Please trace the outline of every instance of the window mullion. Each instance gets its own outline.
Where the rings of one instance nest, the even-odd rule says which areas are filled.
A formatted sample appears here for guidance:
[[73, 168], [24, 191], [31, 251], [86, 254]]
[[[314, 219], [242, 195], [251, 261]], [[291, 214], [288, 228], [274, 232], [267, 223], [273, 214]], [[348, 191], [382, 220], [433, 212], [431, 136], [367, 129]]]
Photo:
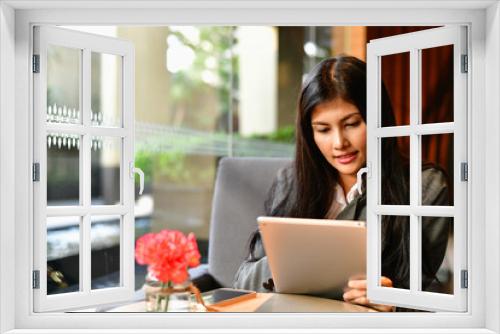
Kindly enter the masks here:
[[91, 52], [89, 48], [83, 49], [82, 66], [82, 121], [84, 130], [82, 150], [81, 169], [82, 173], [80, 181], [82, 185], [82, 204], [85, 213], [82, 220], [81, 235], [80, 234], [81, 241], [80, 246], [81, 250], [80, 263], [80, 282], [82, 282], [83, 292], [90, 293], [91, 285], [91, 221], [90, 213], [91, 195], [91, 138], [88, 130], [90, 127], [91, 103]]
[[53, 217], [62, 216], [82, 216], [88, 213], [95, 215], [123, 215], [129, 212], [129, 208], [123, 205], [120, 204], [116, 205], [98, 205], [90, 207], [90, 209], [82, 206], [52, 206], [46, 208], [47, 216]]
[[380, 215], [396, 215], [407, 216], [413, 214], [419, 216], [425, 216], [448, 217], [454, 217], [456, 211], [458, 211], [455, 207], [449, 206], [428, 206], [393, 205], [377, 205], [374, 209], [375, 214]]
[[410, 288], [411, 292], [419, 292], [420, 270], [420, 253], [419, 230], [419, 224], [420, 220], [419, 216], [414, 215], [410, 215]]
[[121, 174], [120, 182], [121, 196], [120, 196], [122, 205], [129, 209], [127, 214], [122, 216], [121, 223], [120, 249], [121, 253], [120, 258], [120, 285], [132, 291], [134, 290], [135, 267], [134, 260], [134, 227], [135, 223], [134, 208], [135, 191], [134, 186], [134, 175], [130, 169], [134, 164], [134, 137], [135, 125], [134, 107], [135, 103], [134, 96], [134, 73], [135, 55], [132, 46], [123, 58], [122, 64], [123, 80], [121, 88], [123, 92], [122, 97], [123, 101], [122, 118], [123, 121], [122, 126], [126, 134], [122, 143], [122, 157], [120, 170]]
[[111, 137], [124, 137], [129, 134], [125, 129], [121, 128], [103, 127], [102, 126], [98, 127], [83, 126], [79, 124], [52, 123], [51, 123], [46, 124], [47, 132], [65, 133], [69, 134], [84, 135], [102, 136]]
[[410, 216], [410, 290], [414, 292], [420, 289], [419, 283], [420, 279], [421, 257], [419, 230], [420, 230], [419, 217], [414, 213], [415, 209], [419, 204], [420, 182], [419, 182], [421, 173], [419, 151], [419, 137], [416, 133], [416, 129], [419, 123], [420, 105], [420, 71], [419, 52], [417, 48], [410, 51], [410, 130], [411, 128], [410, 139], [410, 205], [412, 213]]
[[408, 136], [412, 134], [425, 135], [443, 134], [450, 133], [454, 133], [455, 129], [455, 125], [454, 122], [446, 122], [442, 123], [438, 123], [420, 124], [397, 126], [385, 127], [377, 128], [375, 133], [377, 137], [383, 138], [390, 137], [395, 137]]

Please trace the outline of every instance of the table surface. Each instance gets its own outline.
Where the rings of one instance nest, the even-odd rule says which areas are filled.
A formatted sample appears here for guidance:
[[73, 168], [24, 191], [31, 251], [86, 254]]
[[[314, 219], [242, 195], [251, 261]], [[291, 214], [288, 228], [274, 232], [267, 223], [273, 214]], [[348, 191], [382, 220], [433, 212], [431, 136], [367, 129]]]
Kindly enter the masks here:
[[[289, 313], [298, 312], [365, 312], [376, 312], [373, 309], [336, 300], [316, 297], [303, 295], [268, 293], [257, 293], [256, 297], [226, 306], [217, 308], [222, 312], [260, 312], [264, 313], [273, 312], [285, 312]], [[106, 312], [145, 312], [146, 306], [146, 302], [142, 301], [120, 306], [109, 310]]]

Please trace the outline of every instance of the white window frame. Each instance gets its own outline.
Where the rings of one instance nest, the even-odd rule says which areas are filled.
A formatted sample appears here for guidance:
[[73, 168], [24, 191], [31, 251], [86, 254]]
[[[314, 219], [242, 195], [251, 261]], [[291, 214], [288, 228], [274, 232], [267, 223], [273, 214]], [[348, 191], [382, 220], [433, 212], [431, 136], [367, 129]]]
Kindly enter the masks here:
[[[371, 170], [368, 174], [368, 189], [374, 189], [367, 192], [367, 261], [368, 299], [378, 303], [434, 311], [457, 311], [462, 312], [467, 310], [467, 289], [461, 286], [461, 270], [467, 270], [467, 180], [461, 180], [461, 163], [467, 163], [467, 78], [469, 73], [462, 71], [462, 55], [467, 55], [467, 26], [447, 26], [373, 40], [367, 45], [367, 164]], [[452, 122], [426, 124], [422, 123], [422, 67], [421, 50], [447, 45], [453, 45], [453, 90], [454, 104]], [[435, 293], [422, 291], [422, 223], [421, 218], [426, 216], [431, 217], [451, 217], [454, 235], [453, 250], [453, 292], [449, 294]], [[422, 197], [422, 135], [448, 134], [453, 133], [453, 165], [454, 205], [450, 206], [423, 205], [421, 201]], [[409, 289], [388, 288], [381, 286], [378, 281], [381, 276], [381, 227], [383, 215], [400, 215], [409, 217], [410, 245], [410, 266]], [[410, 124], [383, 127], [381, 106], [382, 56], [409, 53], [410, 109], [409, 107]], [[408, 205], [382, 205], [382, 157], [381, 138], [395, 138], [407, 135], [410, 141], [409, 189], [410, 193]]]
[[[266, 1], [202, 2], [194, 0], [179, 2], [140, 1], [118, 2], [105, 0], [64, 2], [46, 1], [21, 1], [11, 0], [0, 3], [0, 239], [0, 333], [46, 333], [49, 328], [51, 332], [80, 333], [112, 333], [117, 331], [104, 328], [129, 328], [128, 333], [144, 333], [146, 324], [153, 328], [163, 328], [165, 332], [174, 332], [173, 328], [191, 327], [192, 332], [224, 332], [221, 328], [230, 328], [226, 332], [247, 331], [252, 324], [255, 332], [259, 332], [258, 328], [267, 328], [266, 332], [279, 332], [279, 328], [288, 328], [294, 332], [333, 332], [338, 333], [357, 328], [356, 332], [375, 333], [400, 332], [424, 333], [465, 332], [500, 333], [500, 310], [499, 269], [500, 231], [497, 223], [500, 219], [500, 180], [499, 176], [500, 118], [497, 112], [500, 108], [500, 8], [497, 1], [327, 1], [284, 2], [273, 0]], [[29, 199], [32, 193], [31, 168], [33, 123], [31, 117], [30, 33], [32, 24], [146, 24], [153, 25], [194, 24], [328, 25], [436, 25], [444, 22], [450, 24], [468, 24], [471, 29], [471, 93], [469, 100], [468, 132], [471, 136], [468, 144], [470, 177], [468, 195], [470, 199], [468, 214], [470, 237], [468, 241], [468, 257], [471, 261], [470, 272], [468, 308], [468, 313], [402, 314], [171, 314], [166, 315], [146, 314], [36, 314], [32, 312], [31, 268], [32, 203]]]
[[[129, 300], [134, 296], [134, 175], [133, 171], [134, 153], [134, 67], [134, 45], [128, 41], [50, 26], [36, 26], [34, 34], [34, 53], [39, 56], [39, 72], [33, 75], [34, 115], [34, 162], [40, 165], [39, 180], [33, 184], [34, 200], [34, 250], [33, 259], [34, 269], [39, 271], [39, 288], [34, 290], [34, 308], [36, 312], [66, 310]], [[46, 117], [48, 68], [47, 63], [47, 50], [50, 45], [81, 50], [80, 63], [80, 124], [47, 122]], [[81, 220], [79, 227], [79, 291], [52, 295], [47, 295], [47, 217], [79, 216]], [[53, 132], [80, 136], [79, 155], [79, 204], [71, 206], [47, 206], [47, 134]], [[93, 52], [121, 57], [121, 96], [120, 125], [115, 127], [103, 126], [92, 126], [91, 121], [91, 56]], [[92, 215], [116, 215], [120, 217], [120, 256], [119, 260], [120, 276], [119, 286], [102, 289], [91, 289], [91, 219]], [[115, 205], [91, 205], [91, 138], [94, 136], [120, 139], [120, 176], [119, 180], [120, 202]]]

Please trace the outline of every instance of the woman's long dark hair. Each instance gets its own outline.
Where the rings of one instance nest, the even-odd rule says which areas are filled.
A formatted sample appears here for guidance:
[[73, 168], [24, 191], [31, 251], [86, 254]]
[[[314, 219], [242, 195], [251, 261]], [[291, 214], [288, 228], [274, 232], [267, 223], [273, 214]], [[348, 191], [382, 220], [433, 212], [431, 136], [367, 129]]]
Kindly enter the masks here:
[[[323, 60], [312, 69], [304, 83], [299, 97], [296, 124], [296, 146], [294, 166], [294, 186], [290, 188], [283, 201], [272, 208], [266, 203], [266, 214], [273, 216], [312, 218], [325, 218], [335, 196], [334, 187], [338, 180], [338, 172], [324, 157], [315, 143], [311, 121], [311, 114], [318, 105], [339, 98], [356, 106], [366, 123], [366, 63], [354, 57], [342, 55]], [[409, 288], [409, 222], [407, 217], [397, 216], [385, 216], [382, 225], [382, 274], [392, 279], [394, 286]], [[382, 203], [396, 205], [409, 204], [408, 177], [404, 167], [405, 161], [399, 152], [396, 138], [387, 138], [382, 141], [382, 190]], [[382, 126], [395, 126], [395, 120], [391, 103], [385, 87], [382, 82]], [[254, 249], [261, 236], [257, 230], [252, 237], [250, 243], [250, 259], [255, 260]]]

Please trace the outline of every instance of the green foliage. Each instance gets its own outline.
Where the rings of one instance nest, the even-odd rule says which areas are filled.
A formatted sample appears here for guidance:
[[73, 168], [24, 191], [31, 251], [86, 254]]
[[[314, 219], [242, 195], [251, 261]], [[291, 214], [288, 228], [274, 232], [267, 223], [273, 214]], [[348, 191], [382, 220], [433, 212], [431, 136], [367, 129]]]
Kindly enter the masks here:
[[153, 169], [153, 154], [150, 152], [144, 150], [140, 150], [135, 152], [135, 166], [139, 168], [144, 172], [145, 184], [150, 184], [152, 181]]
[[190, 179], [188, 170], [185, 168], [186, 162], [186, 154], [182, 152], [177, 152], [163, 152], [156, 155], [157, 168], [156, 169], [160, 174], [172, 180], [181, 182], [185, 182]]
[[[190, 68], [172, 74], [171, 87], [169, 91], [170, 99], [180, 108], [192, 107], [194, 101], [193, 97], [199, 96], [211, 90], [215, 90], [217, 95], [218, 105], [217, 114], [223, 114], [228, 113], [231, 105], [231, 90], [236, 90], [237, 88], [233, 87], [238, 81], [238, 57], [231, 52], [234, 41], [233, 27], [215, 26], [208, 26], [204, 27], [196, 27], [199, 33], [199, 39], [197, 43], [194, 43], [180, 31], [170, 31], [168, 35], [174, 35], [183, 45], [192, 49], [195, 55], [195, 58]], [[203, 126], [211, 125], [214, 116], [205, 116], [201, 112], [196, 120]], [[203, 75], [212, 77], [214, 82], [208, 82], [204, 79]]]
[[145, 174], [145, 178], [144, 182], [148, 185], [152, 183], [154, 178], [162, 177], [170, 180], [176, 183], [186, 182], [191, 179], [189, 171], [185, 168], [186, 162], [186, 154], [181, 152], [171, 151], [173, 152], [157, 152], [149, 150], [138, 150], [136, 153], [135, 162], [135, 166], [141, 168]]
[[294, 143], [295, 137], [295, 128], [292, 124], [287, 126], [281, 127], [274, 132], [268, 134], [260, 135], [254, 135], [249, 138], [256, 139], [268, 140], [270, 141], [286, 143]]

